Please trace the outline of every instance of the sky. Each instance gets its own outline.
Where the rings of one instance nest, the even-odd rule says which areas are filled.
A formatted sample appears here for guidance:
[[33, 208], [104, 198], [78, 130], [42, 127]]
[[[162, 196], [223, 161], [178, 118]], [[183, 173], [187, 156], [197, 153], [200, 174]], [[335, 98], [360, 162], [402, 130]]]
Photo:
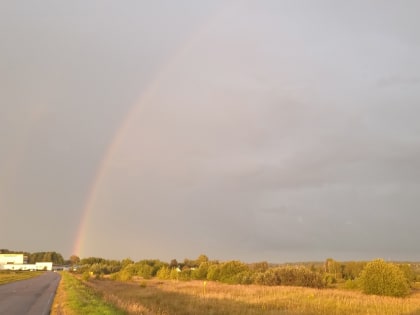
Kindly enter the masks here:
[[0, 248], [30, 251], [57, 251], [66, 256], [145, 259], [156, 258], [163, 260], [193, 258], [203, 253], [212, 259], [279, 262], [324, 260], [329, 257], [339, 260], [360, 260], [380, 257], [393, 260], [420, 260], [420, 207], [420, 29], [418, 1], [96, 1], [51, 1], [1, 1], [0, 11]]

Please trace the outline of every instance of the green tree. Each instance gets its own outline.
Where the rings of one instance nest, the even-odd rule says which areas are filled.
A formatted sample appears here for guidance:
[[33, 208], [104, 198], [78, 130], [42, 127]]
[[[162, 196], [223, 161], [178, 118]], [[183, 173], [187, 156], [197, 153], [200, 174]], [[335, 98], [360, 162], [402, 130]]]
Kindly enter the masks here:
[[177, 268], [178, 266], [178, 261], [176, 259], [172, 259], [170, 262], [169, 267], [172, 268]]
[[324, 283], [322, 279], [321, 274], [314, 272], [307, 268], [303, 266], [280, 266], [282, 267], [271, 268], [263, 272], [258, 273], [255, 277], [255, 282], [258, 284], [273, 286], [279, 285], [294, 286], [299, 286], [320, 288], [324, 286]]
[[76, 265], [80, 262], [80, 258], [79, 257], [75, 255], [71, 255], [69, 259], [70, 260], [70, 264], [72, 265]]
[[361, 275], [360, 274], [366, 265], [366, 263], [364, 262], [349, 261], [349, 262], [344, 263], [344, 268], [342, 274], [343, 272], [343, 278], [347, 280], [353, 280], [359, 277]]
[[410, 285], [416, 280], [416, 275], [411, 265], [409, 264], [399, 264], [398, 266], [400, 269], [404, 274], [408, 281], [409, 281]]
[[122, 269], [123, 269], [128, 266], [135, 263], [134, 262], [134, 261], [129, 258], [126, 258], [122, 260], [121, 263]]
[[192, 271], [192, 278], [198, 280], [205, 280], [207, 277], [208, 270], [210, 265], [208, 262], [202, 262], [199, 266], [199, 267]]
[[268, 262], [264, 261], [261, 262], [253, 263], [249, 266], [252, 271], [257, 272], [264, 272], [269, 269], [269, 267]]
[[56, 252], [38, 252], [28, 255], [28, 263], [32, 264], [38, 262], [51, 262], [55, 265], [60, 265], [64, 264], [64, 260], [61, 254]]
[[159, 269], [157, 273], [157, 277], [162, 280], [166, 280], [170, 279], [171, 273], [171, 269], [169, 267], [165, 266], [163, 266], [163, 267]]
[[218, 281], [219, 280], [222, 282], [228, 283], [230, 284], [239, 283], [237, 276], [238, 274], [249, 271], [249, 267], [245, 264], [239, 261], [229, 261], [220, 265], [219, 277]]
[[333, 259], [331, 258], [327, 258], [325, 264], [325, 272], [328, 273], [336, 279], [341, 278], [342, 272], [341, 264]]
[[395, 296], [400, 297], [408, 295], [410, 292], [410, 287], [408, 279], [405, 276], [403, 271], [395, 264], [385, 262], [383, 259], [377, 259], [368, 263], [361, 273], [360, 280], [362, 291], [367, 294], [383, 295], [388, 296]]
[[196, 260], [196, 262], [197, 266], [198, 266], [203, 263], [208, 263], [209, 259], [206, 255], [202, 254], [201, 255], [200, 254]]

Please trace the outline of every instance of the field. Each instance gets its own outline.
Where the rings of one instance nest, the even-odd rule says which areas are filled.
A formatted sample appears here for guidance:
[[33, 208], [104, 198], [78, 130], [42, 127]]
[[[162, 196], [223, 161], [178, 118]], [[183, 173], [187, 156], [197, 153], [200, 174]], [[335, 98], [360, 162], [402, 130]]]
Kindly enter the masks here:
[[12, 271], [6, 270], [4, 271], [0, 271], [0, 285], [20, 280], [23, 280], [38, 276], [43, 272], [37, 271]]
[[82, 281], [67, 272], [61, 272], [62, 277], [52, 306], [51, 315], [67, 315], [90, 314], [116, 315], [125, 313], [109, 303], [107, 303], [100, 298], [93, 290], [83, 284]]
[[[178, 281], [142, 280], [126, 282], [107, 280], [91, 280], [84, 283], [90, 288], [97, 292], [106, 302], [111, 303], [124, 310], [129, 314], [152, 314], [169, 315], [174, 314], [181, 315], [192, 314], [196, 315], [223, 314], [239, 314], [243, 315], [264, 314], [362, 314], [405, 314], [409, 315], [420, 314], [420, 291], [416, 291], [407, 298], [400, 298], [369, 296], [358, 292], [339, 289], [316, 289], [296, 287], [272, 287], [252, 285], [230, 285], [213, 282], [192, 281], [186, 282]], [[83, 314], [83, 312], [77, 312], [73, 314]]]

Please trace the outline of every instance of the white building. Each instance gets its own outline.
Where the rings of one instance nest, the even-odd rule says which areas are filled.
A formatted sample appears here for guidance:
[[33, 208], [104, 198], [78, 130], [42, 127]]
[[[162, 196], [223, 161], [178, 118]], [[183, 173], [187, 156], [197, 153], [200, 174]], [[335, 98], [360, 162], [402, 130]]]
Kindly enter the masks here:
[[24, 263], [24, 255], [22, 254], [0, 254], [0, 270], [46, 270], [51, 271], [52, 269], [52, 262], [37, 262], [34, 264], [30, 264]]
[[13, 264], [23, 264], [24, 262], [24, 255], [22, 254], [0, 254], [0, 265]]

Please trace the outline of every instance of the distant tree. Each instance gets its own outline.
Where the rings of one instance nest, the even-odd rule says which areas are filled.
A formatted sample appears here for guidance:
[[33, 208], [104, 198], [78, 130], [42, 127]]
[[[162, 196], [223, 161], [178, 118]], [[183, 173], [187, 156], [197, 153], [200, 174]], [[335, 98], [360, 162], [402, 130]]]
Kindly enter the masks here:
[[134, 261], [129, 258], [126, 258], [122, 260], [121, 263], [122, 269], [123, 269], [129, 265], [132, 264], [134, 264]]
[[176, 268], [172, 268], [170, 272], [170, 279], [173, 280], [178, 280], [179, 278], [179, 273], [177, 269]]
[[399, 269], [402, 271], [409, 282], [411, 284], [416, 281], [416, 274], [414, 270], [410, 264], [398, 264]]
[[[228, 261], [221, 264], [214, 264], [209, 266], [207, 274], [207, 280], [217, 280], [226, 283], [232, 284], [237, 283], [241, 283], [237, 280], [242, 277], [242, 273], [247, 273], [250, 271], [247, 265], [239, 261]], [[237, 275], [241, 274], [241, 276]]]
[[250, 269], [255, 272], [265, 272], [269, 267], [268, 262], [264, 261], [263, 262], [259, 262], [250, 264]]
[[136, 275], [139, 276], [143, 277], [145, 279], [149, 279], [152, 277], [153, 273], [153, 267], [147, 264], [141, 264], [137, 266], [136, 267]]
[[292, 286], [299, 286], [320, 288], [324, 286], [324, 283], [321, 276], [318, 272], [314, 272], [307, 268], [303, 266], [283, 266], [279, 267], [271, 268], [266, 271], [262, 273], [258, 273], [255, 278], [255, 282], [258, 284], [273, 286], [281, 285]]
[[69, 259], [70, 260], [70, 264], [72, 265], [76, 265], [80, 263], [80, 259], [79, 257], [75, 255], [71, 255]]
[[360, 274], [366, 265], [366, 262], [359, 262], [352, 261], [344, 263], [344, 267], [342, 273], [344, 279], [349, 280], [353, 280], [359, 277]]
[[177, 268], [178, 266], [178, 261], [176, 259], [172, 259], [170, 262], [169, 267], [172, 268]]
[[342, 273], [341, 272], [342, 268], [340, 263], [331, 258], [327, 258], [325, 264], [325, 272], [330, 274], [336, 279], [341, 278]]
[[86, 258], [82, 258], [80, 261], [80, 265], [91, 265], [97, 263], [102, 263], [106, 262], [106, 259], [98, 257], [90, 257]]
[[191, 268], [197, 267], [198, 265], [196, 260], [192, 260], [192, 259], [185, 258], [183, 263], [182, 266], [184, 270], [184, 267]]
[[60, 253], [54, 252], [36, 252], [28, 255], [28, 263], [32, 264], [38, 262], [51, 262], [55, 265], [60, 265], [64, 264], [64, 259]]
[[209, 262], [203, 262], [201, 263], [200, 263], [199, 267], [194, 270], [193, 270], [191, 275], [192, 279], [200, 280], [204, 280], [207, 279], [207, 275], [210, 264]]
[[207, 280], [215, 281], [220, 280], [220, 265], [218, 264], [213, 264], [209, 266], [207, 272]]
[[409, 282], [404, 273], [398, 266], [392, 263], [388, 263], [381, 259], [377, 259], [368, 263], [361, 273], [360, 279], [361, 287], [364, 293], [369, 294], [391, 296], [395, 296], [399, 297], [408, 295], [410, 292], [410, 287]]
[[196, 260], [196, 265], [198, 266], [202, 263], [207, 263], [209, 260], [208, 256], [207, 256], [203, 254], [201, 254], [201, 256], [200, 254]]
[[166, 280], [170, 279], [171, 271], [171, 269], [166, 266], [163, 266], [162, 268], [158, 270], [157, 275], [158, 278], [162, 280]]

